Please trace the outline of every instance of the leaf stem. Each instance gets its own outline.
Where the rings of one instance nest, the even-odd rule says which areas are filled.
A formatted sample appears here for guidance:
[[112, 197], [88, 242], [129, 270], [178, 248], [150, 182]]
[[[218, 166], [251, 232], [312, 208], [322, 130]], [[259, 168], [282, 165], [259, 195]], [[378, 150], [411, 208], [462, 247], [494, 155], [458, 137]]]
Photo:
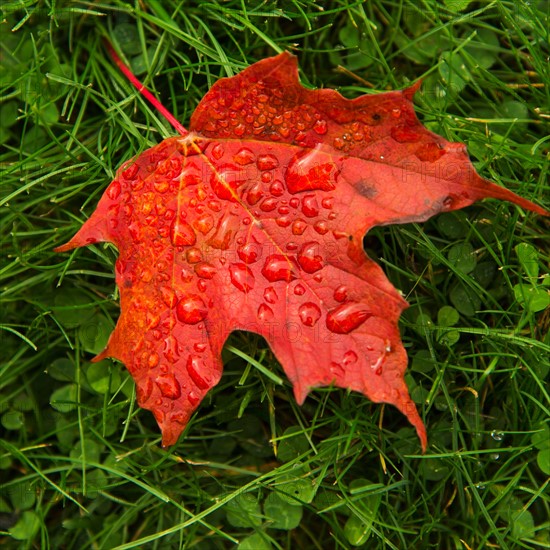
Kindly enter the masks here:
[[188, 132], [184, 126], [175, 118], [173, 114], [166, 109], [160, 102], [139, 80], [131, 71], [129, 67], [122, 61], [109, 41], [105, 39], [105, 45], [112, 59], [126, 77], [142, 96], [146, 98], [165, 118], [176, 130], [180, 134], [184, 136], [188, 134]]

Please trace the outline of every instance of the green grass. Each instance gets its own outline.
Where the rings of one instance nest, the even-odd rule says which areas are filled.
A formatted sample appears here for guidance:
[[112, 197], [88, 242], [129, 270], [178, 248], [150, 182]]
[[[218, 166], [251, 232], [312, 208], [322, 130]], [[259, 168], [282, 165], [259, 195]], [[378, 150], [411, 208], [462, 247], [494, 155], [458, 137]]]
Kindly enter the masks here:
[[3, 1], [0, 48], [1, 367], [0, 374], [0, 531], [8, 548], [180, 548], [305, 549], [324, 548], [422, 549], [549, 548], [550, 402], [548, 393], [549, 353], [549, 242], [547, 221], [503, 202], [485, 201], [460, 212], [441, 215], [424, 224], [380, 228], [367, 235], [365, 246], [411, 303], [400, 324], [410, 360], [407, 382], [428, 428], [430, 450], [422, 456], [413, 430], [398, 412], [342, 390], [314, 390], [302, 408], [296, 406], [289, 383], [263, 340], [250, 333], [233, 333], [224, 352], [224, 377], [202, 404], [177, 447], [163, 451], [153, 415], [136, 407], [133, 384], [122, 365], [108, 360], [96, 366], [89, 361], [100, 349], [120, 314], [113, 273], [116, 250], [100, 244], [70, 255], [53, 253], [91, 213], [119, 165], [174, 132], [127, 84], [101, 46], [105, 35], [119, 45], [134, 70], [185, 125], [201, 97], [219, 77], [233, 75], [256, 60], [287, 49], [299, 55], [302, 82], [316, 87], [337, 87], [346, 96], [402, 87], [421, 76], [425, 82], [416, 100], [419, 115], [429, 128], [451, 140], [465, 142], [479, 173], [548, 208], [549, 2], [383, 1], [328, 3], [324, 10], [310, 0], [259, 3], [215, 0], [208, 2], [37, 2]]

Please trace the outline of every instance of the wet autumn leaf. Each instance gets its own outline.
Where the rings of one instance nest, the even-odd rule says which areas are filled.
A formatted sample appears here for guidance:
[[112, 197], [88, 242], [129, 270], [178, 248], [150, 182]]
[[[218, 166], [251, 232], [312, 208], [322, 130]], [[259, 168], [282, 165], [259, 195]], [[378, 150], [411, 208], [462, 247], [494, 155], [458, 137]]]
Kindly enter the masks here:
[[190, 131], [168, 139], [121, 166], [94, 213], [70, 241], [56, 250], [64, 251], [102, 241], [114, 243], [121, 252], [116, 263], [116, 280], [121, 295], [121, 315], [105, 350], [95, 360], [113, 356], [124, 363], [136, 381], [139, 406], [152, 411], [162, 431], [164, 445], [173, 445], [204, 396], [221, 379], [221, 350], [231, 330], [248, 330], [264, 336], [292, 383], [297, 401], [302, 404], [310, 389], [331, 384], [363, 393], [373, 401], [394, 404], [414, 425], [425, 450], [427, 439], [424, 425], [411, 399], [403, 378], [408, 360], [396, 325], [407, 304], [382, 271], [363, 251], [362, 238], [372, 226], [425, 220], [434, 214], [459, 209], [487, 196], [507, 200], [544, 215], [544, 209], [478, 176], [470, 162], [463, 144], [451, 143], [424, 128], [415, 116], [412, 100], [417, 85], [405, 90], [346, 99], [332, 89], [309, 90], [299, 85], [296, 58], [286, 53], [256, 63], [235, 77], [219, 80], [205, 96], [191, 118]]

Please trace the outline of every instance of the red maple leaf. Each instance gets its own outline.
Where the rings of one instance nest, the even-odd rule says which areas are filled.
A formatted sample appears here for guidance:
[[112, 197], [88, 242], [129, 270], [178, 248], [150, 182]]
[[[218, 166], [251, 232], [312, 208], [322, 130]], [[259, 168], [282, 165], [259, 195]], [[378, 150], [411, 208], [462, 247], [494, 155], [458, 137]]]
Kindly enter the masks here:
[[248, 330], [264, 336], [293, 384], [296, 400], [301, 404], [312, 387], [332, 385], [361, 392], [375, 402], [393, 403], [416, 428], [424, 450], [427, 442], [425, 427], [402, 379], [408, 360], [396, 325], [407, 304], [382, 271], [363, 251], [362, 238], [372, 226], [425, 220], [434, 214], [459, 209], [485, 197], [505, 199], [544, 215], [544, 209], [480, 177], [469, 162], [464, 145], [450, 142], [424, 128], [415, 116], [412, 99], [417, 87], [348, 100], [332, 89], [308, 90], [299, 84], [296, 57], [285, 53], [257, 62], [235, 77], [220, 79], [205, 96], [191, 118], [190, 133], [175, 122], [182, 136], [169, 138], [123, 165], [102, 197], [94, 213], [70, 241], [56, 250], [64, 251], [102, 241], [114, 243], [121, 252], [116, 263], [116, 282], [120, 290], [121, 315], [105, 350], [94, 360], [113, 356], [124, 363], [135, 380], [139, 406], [152, 411], [162, 431], [164, 445], [173, 445], [206, 393], [219, 381], [222, 373], [221, 350], [231, 330]]

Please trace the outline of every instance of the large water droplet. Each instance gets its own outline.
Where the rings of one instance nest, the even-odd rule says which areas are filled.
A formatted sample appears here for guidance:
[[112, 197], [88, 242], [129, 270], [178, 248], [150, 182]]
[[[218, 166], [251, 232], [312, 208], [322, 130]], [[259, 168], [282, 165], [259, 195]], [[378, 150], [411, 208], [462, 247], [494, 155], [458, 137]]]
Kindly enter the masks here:
[[203, 353], [207, 348], [207, 344], [196, 342], [193, 346], [194, 350], [199, 353]]
[[274, 282], [282, 280], [288, 282], [296, 278], [292, 265], [288, 259], [282, 255], [272, 255], [267, 257], [264, 265], [262, 269], [262, 273], [267, 280], [271, 282]]
[[212, 147], [212, 152], [211, 150], [212, 155], [215, 160], [220, 160], [224, 154], [224, 150], [222, 145], [219, 142]]
[[139, 405], [142, 406], [145, 404], [151, 395], [153, 388], [153, 384], [151, 378], [147, 377], [140, 382], [136, 387], [137, 399]]
[[251, 270], [243, 263], [237, 263], [229, 265], [230, 277], [231, 281], [234, 286], [239, 290], [245, 293], [249, 292], [250, 290], [254, 288], [255, 280], [254, 276]]
[[321, 119], [322, 120], [317, 120], [313, 126], [313, 129], [317, 134], [322, 135], [326, 134], [328, 129], [327, 123], [325, 120]]
[[319, 254], [320, 250], [320, 246], [318, 242], [306, 242], [298, 254], [297, 259], [300, 266], [306, 273], [314, 273], [320, 270], [324, 265], [323, 257]]
[[231, 244], [237, 232], [240, 228], [241, 221], [239, 217], [230, 213], [226, 213], [220, 217], [214, 235], [207, 242], [214, 248], [222, 250], [227, 250]]
[[127, 180], [134, 180], [138, 174], [139, 168], [138, 164], [134, 162], [130, 167], [126, 169], [122, 172], [122, 176]]
[[282, 182], [278, 180], [276, 180], [271, 184], [269, 189], [271, 194], [276, 197], [281, 197], [284, 193], [284, 186]]
[[336, 288], [333, 295], [335, 300], [339, 302], [345, 302], [347, 299], [348, 288], [344, 285], [340, 285], [340, 286]]
[[262, 154], [264, 155], [259, 155], [257, 161], [257, 165], [258, 169], [262, 171], [267, 170], [271, 170], [277, 168], [279, 164], [278, 159], [274, 155], [270, 154]]
[[216, 200], [211, 200], [208, 202], [208, 206], [212, 211], [216, 212], [220, 212], [222, 206], [220, 201]]
[[196, 230], [205, 235], [213, 228], [214, 222], [214, 218], [210, 214], [206, 214], [195, 220], [193, 224]]
[[238, 253], [239, 257], [244, 263], [248, 264], [252, 264], [258, 260], [262, 253], [262, 248], [260, 244], [255, 242], [250, 242], [238, 249]]
[[255, 154], [250, 149], [246, 148], [241, 148], [236, 154], [233, 158], [234, 162], [240, 165], [247, 165], [253, 163], [255, 160]]
[[209, 388], [211, 384], [211, 380], [206, 373], [207, 373], [207, 369], [201, 357], [197, 355], [190, 354], [187, 361], [186, 366], [187, 371], [191, 379], [195, 384], [198, 388], [203, 390]]
[[271, 286], [265, 288], [264, 293], [264, 300], [270, 304], [274, 304], [278, 300], [278, 296], [276, 290]]
[[153, 368], [157, 366], [159, 362], [159, 357], [157, 353], [154, 352], [149, 355], [147, 362], [147, 365], [149, 368]]
[[246, 196], [248, 203], [252, 206], [253, 206], [263, 197], [263, 193], [261, 185], [258, 182], [251, 187]]
[[306, 302], [299, 307], [298, 312], [300, 319], [305, 326], [312, 327], [317, 323], [321, 316], [321, 310], [315, 303], [311, 302]]
[[329, 229], [328, 230], [328, 226], [327, 222], [323, 221], [319, 221], [314, 224], [314, 229], [318, 234], [323, 235], [327, 233]]
[[265, 199], [261, 202], [259, 206], [262, 211], [267, 212], [272, 211], [277, 207], [278, 201], [276, 198], [270, 197]]
[[120, 194], [121, 190], [121, 186], [119, 181], [118, 180], [114, 180], [110, 185], [106, 191], [107, 195], [111, 200], [115, 200]]
[[366, 320], [372, 316], [371, 312], [367, 310], [365, 305], [354, 302], [347, 302], [333, 309], [327, 314], [326, 323], [327, 328], [331, 331], [338, 334], [347, 334], [362, 325]]
[[194, 247], [189, 249], [186, 252], [186, 259], [188, 263], [193, 264], [200, 262], [202, 258], [202, 254], [199, 248]]
[[161, 296], [162, 300], [167, 306], [172, 308], [176, 305], [177, 301], [177, 298], [175, 293], [173, 289], [166, 287], [162, 287], [161, 290]]
[[206, 262], [200, 262], [195, 265], [195, 271], [198, 276], [204, 279], [212, 279], [216, 275], [217, 271], [213, 265]]
[[302, 200], [302, 211], [305, 216], [310, 218], [315, 217], [319, 214], [319, 208], [316, 196], [314, 195], [306, 195]]
[[350, 350], [344, 353], [343, 363], [345, 366], [354, 364], [357, 362], [358, 358], [357, 354], [352, 350]]
[[301, 296], [305, 294], [306, 290], [304, 286], [302, 284], [298, 283], [295, 287], [294, 290], [294, 294], [298, 296]]
[[167, 398], [172, 399], [176, 399], [180, 397], [181, 393], [181, 388], [179, 383], [173, 374], [166, 374], [156, 379], [156, 383], [162, 395]]
[[306, 229], [308, 224], [304, 221], [300, 219], [297, 220], [295, 220], [292, 224], [292, 233], [295, 235], [302, 235]]
[[184, 220], [176, 218], [172, 223], [170, 229], [170, 240], [174, 246], [190, 246], [195, 244], [196, 240], [196, 235], [194, 229]]
[[205, 319], [208, 313], [207, 307], [201, 297], [193, 294], [185, 297], [179, 301], [176, 307], [176, 314], [178, 319], [182, 322], [189, 324], [196, 324]]
[[285, 179], [288, 191], [293, 194], [300, 192], [315, 190], [330, 191], [335, 189], [335, 179], [337, 172], [336, 165], [331, 161], [322, 161], [328, 157], [320, 154], [316, 149], [303, 151], [294, 156], [288, 165], [285, 175]]
[[262, 303], [258, 308], [257, 315], [259, 320], [263, 322], [271, 320], [274, 316], [273, 310], [266, 304]]

